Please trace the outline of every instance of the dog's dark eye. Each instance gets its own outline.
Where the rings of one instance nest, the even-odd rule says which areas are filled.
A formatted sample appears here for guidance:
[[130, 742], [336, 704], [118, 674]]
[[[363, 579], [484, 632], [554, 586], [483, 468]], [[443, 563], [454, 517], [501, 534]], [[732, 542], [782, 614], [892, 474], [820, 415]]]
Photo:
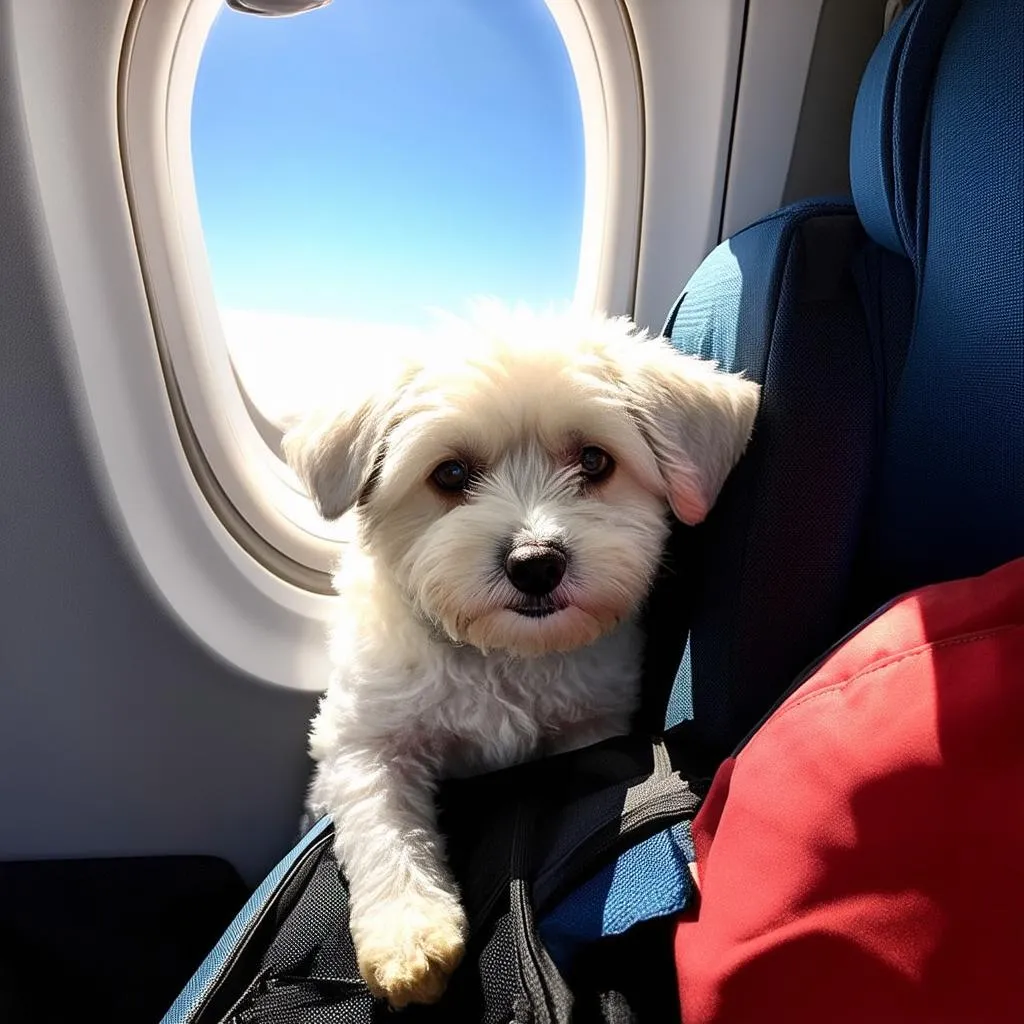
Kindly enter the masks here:
[[579, 465], [585, 477], [591, 481], [599, 481], [607, 478], [614, 468], [614, 462], [610, 455], [601, 448], [594, 446], [587, 446], [582, 449], [579, 459]]
[[464, 462], [457, 460], [448, 460], [436, 466], [430, 478], [436, 486], [443, 491], [454, 492], [461, 491], [467, 486], [469, 479], [469, 470]]

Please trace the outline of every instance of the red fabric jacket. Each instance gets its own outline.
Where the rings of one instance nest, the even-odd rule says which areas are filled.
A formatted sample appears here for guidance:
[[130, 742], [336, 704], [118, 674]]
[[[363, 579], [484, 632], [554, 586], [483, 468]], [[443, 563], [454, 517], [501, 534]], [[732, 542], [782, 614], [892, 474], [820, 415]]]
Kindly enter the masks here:
[[694, 826], [701, 900], [676, 927], [676, 954], [684, 1024], [842, 1024], [846, 1022], [1024, 1022], [1024, 562], [1022, 558], [981, 577], [929, 587], [906, 596], [851, 638], [779, 707], [739, 755], [722, 766]]

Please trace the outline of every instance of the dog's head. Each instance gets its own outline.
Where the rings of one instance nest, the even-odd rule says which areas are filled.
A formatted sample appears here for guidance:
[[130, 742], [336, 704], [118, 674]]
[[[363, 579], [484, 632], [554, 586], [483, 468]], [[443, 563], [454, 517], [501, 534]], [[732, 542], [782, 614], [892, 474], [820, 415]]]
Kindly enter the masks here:
[[669, 527], [668, 509], [688, 525], [703, 520], [748, 441], [760, 396], [757, 385], [675, 352], [665, 341], [643, 335], [627, 320], [491, 312], [448, 325], [438, 346], [380, 375], [377, 384], [343, 410], [312, 417], [285, 437], [284, 452], [326, 518], [336, 518], [356, 505], [362, 544], [388, 571], [422, 615], [455, 641], [526, 656], [574, 649], [593, 641], [636, 611], [654, 580]]

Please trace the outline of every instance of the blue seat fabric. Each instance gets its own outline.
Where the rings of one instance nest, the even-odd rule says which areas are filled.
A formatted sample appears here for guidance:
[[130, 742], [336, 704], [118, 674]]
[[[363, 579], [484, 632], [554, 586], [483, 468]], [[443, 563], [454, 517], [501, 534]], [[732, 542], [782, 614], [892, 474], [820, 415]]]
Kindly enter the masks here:
[[763, 385], [762, 405], [752, 442], [707, 521], [693, 530], [677, 529], [670, 557], [674, 574], [661, 582], [651, 604], [648, 627], [657, 639], [646, 666], [652, 690], [666, 674], [662, 642], [681, 604], [689, 603], [690, 635], [680, 658], [668, 711], [669, 726], [692, 717], [713, 762], [723, 758], [804, 665], [830, 643], [845, 615], [881, 432], [887, 382], [881, 319], [864, 300], [864, 281], [884, 276], [902, 327], [892, 344], [904, 348], [909, 328], [913, 281], [906, 263], [868, 240], [848, 200], [801, 203], [755, 224], [718, 247], [697, 270], [667, 323], [666, 332], [679, 349], [716, 360], [728, 371], [742, 370]]
[[667, 717], [704, 753], [709, 771], [757, 723], [797, 674], [874, 607], [911, 587], [986, 570], [1024, 553], [1024, 6], [1017, 0], [915, 0], [881, 41], [862, 82], [854, 117], [850, 165], [856, 211], [834, 200], [798, 204], [755, 224], [717, 248], [691, 277], [664, 330], [680, 350], [716, 358], [729, 370], [742, 370], [764, 385], [762, 407], [750, 446], [705, 525], [675, 530], [670, 553], [671, 570], [652, 598], [649, 684], [654, 694], [675, 671]]
[[1018, 0], [972, 0], [964, 3], [952, 21], [935, 74], [921, 148], [915, 264], [920, 290], [914, 331], [886, 439], [875, 548], [871, 554], [882, 594], [940, 580], [980, 573], [1024, 552], [1024, 5]]

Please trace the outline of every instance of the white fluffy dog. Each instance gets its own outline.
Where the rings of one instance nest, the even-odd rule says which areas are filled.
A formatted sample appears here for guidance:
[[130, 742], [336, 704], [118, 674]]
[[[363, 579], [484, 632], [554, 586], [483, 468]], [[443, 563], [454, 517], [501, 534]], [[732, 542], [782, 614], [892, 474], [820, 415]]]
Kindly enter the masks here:
[[358, 383], [359, 399], [305, 422], [285, 436], [284, 452], [326, 519], [356, 508], [358, 539], [346, 552], [334, 581], [341, 601], [331, 647], [335, 670], [312, 727], [311, 753], [317, 763], [309, 810], [332, 815], [336, 828], [335, 852], [350, 885], [351, 927], [362, 974], [372, 990], [395, 1006], [437, 1000], [462, 954], [467, 925], [436, 825], [434, 794], [438, 778], [495, 769], [541, 754], [585, 745], [627, 731], [637, 700], [642, 649], [636, 619], [659, 565], [672, 511], [685, 524], [701, 522], [748, 441], [759, 398], [757, 386], [638, 332], [628, 320], [504, 312], [491, 308], [466, 321], [452, 321], [415, 356], [391, 362], [360, 352], [376, 372]]

